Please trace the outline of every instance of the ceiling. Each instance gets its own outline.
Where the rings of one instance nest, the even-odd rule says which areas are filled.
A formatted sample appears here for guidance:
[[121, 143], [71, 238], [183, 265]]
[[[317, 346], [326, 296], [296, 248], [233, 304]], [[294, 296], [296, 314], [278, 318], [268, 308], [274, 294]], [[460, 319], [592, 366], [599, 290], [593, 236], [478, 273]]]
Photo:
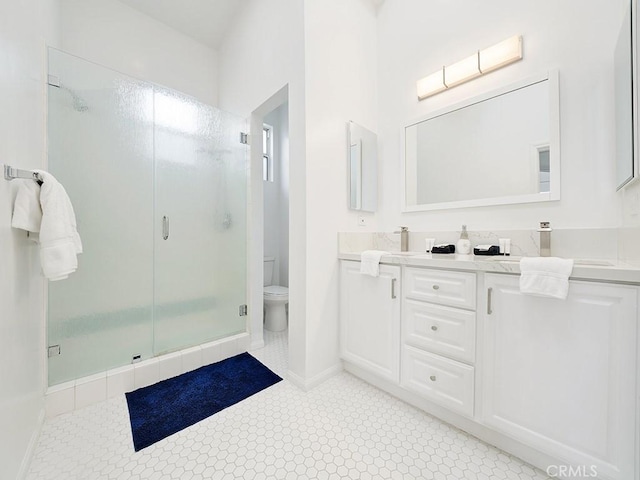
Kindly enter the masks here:
[[235, 17], [245, 5], [246, 0], [119, 0], [123, 3], [185, 34], [214, 49], [218, 49], [222, 42], [227, 29]]
[[[189, 36], [210, 47], [217, 50], [223, 42], [227, 29], [246, 4], [248, 0], [120, 0], [121, 2], [138, 11], [163, 23], [184, 34]], [[370, 0], [377, 10], [385, 0]]]

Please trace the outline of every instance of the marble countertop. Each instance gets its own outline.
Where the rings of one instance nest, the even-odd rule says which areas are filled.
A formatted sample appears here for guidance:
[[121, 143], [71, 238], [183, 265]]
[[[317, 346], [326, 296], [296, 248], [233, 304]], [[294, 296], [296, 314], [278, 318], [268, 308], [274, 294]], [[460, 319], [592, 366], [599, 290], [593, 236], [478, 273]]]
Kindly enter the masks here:
[[[451, 254], [436, 254], [416, 252], [401, 252], [384, 255], [381, 259], [381, 264], [402, 265], [468, 271], [515, 274], [520, 274], [519, 261], [521, 257], [513, 256], [482, 256]], [[592, 280], [636, 284], [640, 284], [640, 266], [635, 265], [615, 260], [601, 260], [575, 259], [573, 271], [570, 279], [575, 280]], [[360, 261], [360, 253], [339, 253], [338, 258], [342, 260]]]

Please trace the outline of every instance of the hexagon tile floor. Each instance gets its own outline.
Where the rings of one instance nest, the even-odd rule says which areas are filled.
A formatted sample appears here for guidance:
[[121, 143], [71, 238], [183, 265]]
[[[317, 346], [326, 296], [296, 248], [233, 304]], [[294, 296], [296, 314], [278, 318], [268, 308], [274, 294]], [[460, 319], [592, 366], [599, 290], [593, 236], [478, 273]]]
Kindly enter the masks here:
[[[27, 478], [31, 480], [175, 479], [186, 480], [222, 479], [337, 479], [537, 480], [548, 479], [542, 472], [422, 412], [346, 373], [340, 373], [310, 392], [304, 392], [285, 380], [139, 452], [134, 453], [125, 397], [119, 397], [46, 421]], [[252, 353], [281, 376], [286, 370], [286, 334], [266, 333], [266, 347]]]

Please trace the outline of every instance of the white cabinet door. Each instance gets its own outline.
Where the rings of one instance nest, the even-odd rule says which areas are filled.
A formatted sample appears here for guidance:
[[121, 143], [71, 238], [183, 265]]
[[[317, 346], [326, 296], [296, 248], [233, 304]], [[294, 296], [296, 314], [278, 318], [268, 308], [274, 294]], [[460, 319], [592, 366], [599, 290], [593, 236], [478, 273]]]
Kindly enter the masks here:
[[340, 279], [340, 318], [341, 330], [340, 346], [342, 358], [381, 377], [399, 383], [400, 345], [400, 267], [396, 266], [380, 265], [380, 276], [376, 277], [360, 274], [360, 262], [342, 261]]
[[599, 478], [627, 480], [634, 478], [637, 299], [637, 288], [631, 286], [571, 281], [568, 299], [562, 300], [523, 295], [519, 292], [519, 278], [514, 276], [487, 274], [485, 286], [491, 290], [491, 302], [483, 321], [482, 364], [481, 369], [482, 421], [493, 428], [575, 466], [596, 467]]

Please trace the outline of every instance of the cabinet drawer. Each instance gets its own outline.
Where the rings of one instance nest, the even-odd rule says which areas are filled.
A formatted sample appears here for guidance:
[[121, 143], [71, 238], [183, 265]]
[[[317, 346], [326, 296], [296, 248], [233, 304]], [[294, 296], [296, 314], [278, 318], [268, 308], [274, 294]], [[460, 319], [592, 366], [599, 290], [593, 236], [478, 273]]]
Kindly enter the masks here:
[[466, 416], [473, 417], [474, 368], [458, 362], [405, 345], [402, 352], [401, 379], [401, 385], [405, 388], [421, 395], [427, 399]]
[[464, 308], [474, 310], [476, 305], [476, 274], [468, 272], [456, 272], [407, 267], [404, 274], [403, 283], [403, 289], [405, 297], [445, 305]]
[[468, 363], [473, 363], [475, 359], [475, 330], [476, 312], [427, 303], [406, 298], [404, 302], [403, 323], [403, 342], [410, 345]]

